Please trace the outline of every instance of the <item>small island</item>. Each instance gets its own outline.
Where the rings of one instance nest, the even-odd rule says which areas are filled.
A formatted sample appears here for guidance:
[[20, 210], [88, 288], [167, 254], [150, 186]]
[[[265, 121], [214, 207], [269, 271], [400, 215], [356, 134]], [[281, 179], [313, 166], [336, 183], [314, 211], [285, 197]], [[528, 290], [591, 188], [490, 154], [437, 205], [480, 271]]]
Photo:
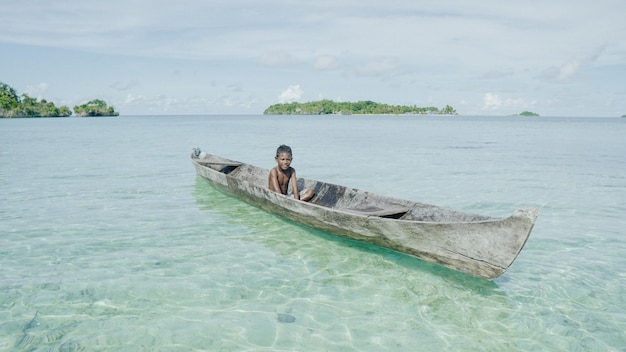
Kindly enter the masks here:
[[525, 111], [515, 116], [527, 116], [536, 117], [540, 116], [539, 114], [532, 112], [528, 111]]
[[392, 114], [396, 115], [405, 114], [430, 115], [457, 115], [456, 109], [448, 105], [442, 109], [434, 107], [425, 107], [394, 105], [381, 104], [371, 101], [343, 102], [337, 102], [330, 100], [321, 100], [312, 102], [300, 103], [296, 102], [271, 105], [264, 112], [265, 115], [315, 115], [338, 114], [343, 115], [362, 114], [383, 115]]
[[66, 106], [56, 107], [53, 102], [49, 102], [44, 99], [40, 101], [25, 94], [19, 96], [15, 90], [10, 86], [0, 81], [0, 117], [8, 118], [31, 117], [66, 117], [72, 114], [71, 110]]
[[79, 106], [74, 106], [73, 110], [76, 115], [80, 117], [91, 116], [117, 116], [120, 114], [115, 111], [113, 107], [108, 107], [106, 102], [97, 98], [86, 103]]
[[[10, 86], [0, 81], [0, 117], [5, 118], [20, 118], [43, 117], [67, 117], [72, 115], [72, 110], [67, 106], [56, 107], [55, 104], [44, 99], [40, 100], [31, 97], [26, 94], [18, 95], [16, 91]], [[85, 104], [80, 105], [73, 108], [75, 114], [80, 117], [87, 116], [117, 116], [120, 114], [115, 111], [113, 107], [108, 107], [105, 101], [98, 99], [94, 99]]]

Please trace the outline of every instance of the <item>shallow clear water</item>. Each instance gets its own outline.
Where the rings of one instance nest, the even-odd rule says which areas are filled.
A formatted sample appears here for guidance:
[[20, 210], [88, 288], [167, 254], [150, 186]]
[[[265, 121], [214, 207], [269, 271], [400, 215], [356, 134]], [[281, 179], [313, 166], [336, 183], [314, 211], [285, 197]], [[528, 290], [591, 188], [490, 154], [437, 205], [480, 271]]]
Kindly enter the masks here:
[[[624, 351], [626, 347], [626, 242], [623, 215], [626, 211], [626, 119], [576, 118], [398, 117], [349, 116], [311, 117], [231, 116], [137, 117], [0, 120], [0, 351], [192, 350], [330, 350], [353, 351], [409, 350], [507, 351], [512, 350]], [[188, 157], [193, 147], [270, 169], [276, 146], [282, 143], [291, 144], [298, 175], [364, 189], [372, 192], [496, 216], [506, 216], [519, 206], [538, 206], [542, 213], [524, 250], [506, 274], [493, 281], [478, 279], [386, 250], [338, 238], [285, 221], [217, 192], [196, 176]]]

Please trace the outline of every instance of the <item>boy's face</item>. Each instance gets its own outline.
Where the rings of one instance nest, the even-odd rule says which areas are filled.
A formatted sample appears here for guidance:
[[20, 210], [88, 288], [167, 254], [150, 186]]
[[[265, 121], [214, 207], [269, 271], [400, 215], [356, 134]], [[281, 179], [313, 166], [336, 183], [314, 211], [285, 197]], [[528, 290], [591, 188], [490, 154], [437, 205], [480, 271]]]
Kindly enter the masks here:
[[292, 156], [288, 153], [284, 152], [282, 152], [277, 156], [275, 158], [277, 164], [282, 170], [286, 170], [289, 169], [292, 160]]

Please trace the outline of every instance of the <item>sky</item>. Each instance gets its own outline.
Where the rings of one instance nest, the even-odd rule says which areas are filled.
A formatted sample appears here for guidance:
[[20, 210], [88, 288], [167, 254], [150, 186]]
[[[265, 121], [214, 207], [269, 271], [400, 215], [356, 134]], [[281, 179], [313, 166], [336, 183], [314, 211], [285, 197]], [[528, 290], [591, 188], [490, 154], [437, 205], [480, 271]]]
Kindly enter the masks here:
[[271, 0], [122, 0], [93, 1], [85, 0], [32, 0], [18, 1], [0, 0], [0, 81], [29, 96], [72, 107], [96, 98], [105, 100], [123, 115], [260, 114], [271, 104], [329, 99], [337, 101], [371, 100], [382, 104], [443, 107], [450, 105], [461, 115], [507, 116], [529, 110], [544, 116], [618, 117], [626, 114], [626, 0], [437, 0], [327, 0], [305, 1]]

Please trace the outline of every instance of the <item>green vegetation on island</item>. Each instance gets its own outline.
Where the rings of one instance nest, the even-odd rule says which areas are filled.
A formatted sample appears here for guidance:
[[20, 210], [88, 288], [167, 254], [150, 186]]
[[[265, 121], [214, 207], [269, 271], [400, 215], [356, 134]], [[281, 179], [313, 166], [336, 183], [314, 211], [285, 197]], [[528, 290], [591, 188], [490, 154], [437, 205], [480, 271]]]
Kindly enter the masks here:
[[72, 114], [71, 110], [66, 106], [56, 107], [53, 102], [49, 102], [44, 99], [40, 101], [25, 94], [19, 96], [15, 90], [7, 84], [0, 82], [0, 117], [10, 118], [19, 117], [66, 117]]
[[[44, 99], [40, 100], [31, 97], [26, 94], [19, 96], [15, 90], [10, 86], [0, 81], [0, 117], [7, 118], [32, 117], [67, 117], [72, 115], [72, 110], [66, 106], [56, 107], [53, 102], [49, 102]], [[120, 114], [115, 111], [113, 107], [108, 107], [106, 103], [98, 98], [80, 106], [74, 106], [73, 110], [76, 116], [117, 116]]]
[[448, 105], [442, 109], [434, 107], [423, 107], [411, 106], [391, 105], [376, 103], [372, 101], [344, 102], [337, 102], [330, 100], [322, 100], [303, 103], [292, 102], [294, 103], [275, 104], [269, 107], [264, 111], [264, 115], [309, 115], [342, 114], [346, 115], [355, 114], [372, 114], [376, 115], [391, 114], [409, 114], [432, 115], [457, 115], [456, 110]]
[[89, 116], [117, 116], [120, 114], [115, 111], [113, 107], [108, 107], [106, 103], [102, 100], [98, 99], [94, 99], [85, 104], [78, 106], [74, 106], [73, 110], [76, 115], [80, 117]]
[[520, 116], [532, 116], [536, 117], [537, 116], [541, 116], [538, 114], [533, 112], [527, 111], [525, 111], [517, 115]]

